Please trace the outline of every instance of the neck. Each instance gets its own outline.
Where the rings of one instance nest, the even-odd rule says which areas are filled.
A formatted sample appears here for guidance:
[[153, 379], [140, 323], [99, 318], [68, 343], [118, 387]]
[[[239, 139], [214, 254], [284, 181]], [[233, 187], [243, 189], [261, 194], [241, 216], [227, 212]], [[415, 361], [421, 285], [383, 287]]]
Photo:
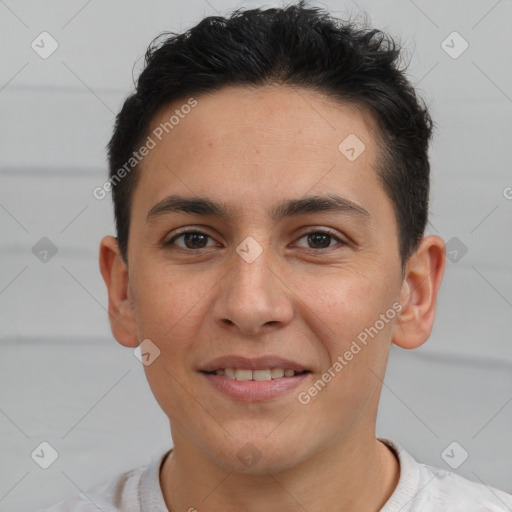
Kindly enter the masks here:
[[264, 510], [284, 512], [302, 510], [317, 512], [328, 510], [343, 512], [379, 511], [389, 499], [398, 484], [400, 469], [398, 461], [391, 449], [376, 439], [374, 434], [371, 439], [366, 438], [358, 444], [345, 440], [327, 448], [322, 452], [287, 470], [254, 475], [236, 473], [216, 464], [195, 446], [183, 439], [175, 440], [175, 447], [165, 461], [160, 474], [160, 481], [165, 501], [170, 512], [185, 511], [212, 512], [220, 510], [231, 512], [242, 510], [249, 512]]

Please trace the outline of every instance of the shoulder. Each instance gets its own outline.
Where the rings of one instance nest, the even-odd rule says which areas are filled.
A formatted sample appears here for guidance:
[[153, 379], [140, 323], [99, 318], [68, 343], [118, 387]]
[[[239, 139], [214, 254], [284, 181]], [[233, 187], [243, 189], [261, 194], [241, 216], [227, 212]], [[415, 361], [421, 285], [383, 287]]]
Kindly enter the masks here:
[[147, 466], [142, 466], [119, 474], [110, 480], [96, 485], [76, 496], [66, 499], [38, 512], [98, 512], [99, 509], [103, 512], [138, 512], [140, 509], [140, 500], [139, 487], [142, 474]]
[[380, 440], [389, 446], [398, 456], [400, 464], [400, 475], [399, 482], [393, 494], [384, 507], [380, 512], [394, 512], [400, 510], [404, 512], [512, 512], [512, 495], [483, 483], [470, 480], [451, 471], [418, 462], [399, 444], [388, 439], [380, 438]]
[[493, 512], [512, 512], [512, 495], [483, 483], [470, 480], [451, 471], [424, 464], [419, 464], [420, 470], [420, 485], [424, 487], [424, 491], [418, 494], [420, 504], [427, 510], [448, 510], [452, 511]]

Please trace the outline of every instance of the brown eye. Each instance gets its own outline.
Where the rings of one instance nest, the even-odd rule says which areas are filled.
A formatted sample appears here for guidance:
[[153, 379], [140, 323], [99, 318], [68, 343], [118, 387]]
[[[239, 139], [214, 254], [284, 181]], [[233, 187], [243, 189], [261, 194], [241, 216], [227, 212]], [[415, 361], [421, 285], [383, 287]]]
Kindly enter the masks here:
[[298, 245], [301, 247], [305, 247], [309, 249], [319, 249], [317, 250], [327, 249], [333, 247], [337, 244], [346, 245], [344, 241], [339, 238], [329, 231], [312, 231], [301, 236], [299, 240], [306, 239], [306, 245]]
[[[170, 239], [165, 245], [167, 246], [172, 245], [176, 245], [181, 248], [190, 250], [201, 249], [207, 247], [208, 239], [211, 239], [211, 237], [205, 233], [197, 231], [188, 231], [179, 234]], [[183, 239], [183, 245], [175, 243], [178, 239]]]
[[313, 246], [312, 248], [325, 248], [329, 247], [332, 238], [330, 235], [323, 233], [313, 233], [306, 236], [309, 244]]

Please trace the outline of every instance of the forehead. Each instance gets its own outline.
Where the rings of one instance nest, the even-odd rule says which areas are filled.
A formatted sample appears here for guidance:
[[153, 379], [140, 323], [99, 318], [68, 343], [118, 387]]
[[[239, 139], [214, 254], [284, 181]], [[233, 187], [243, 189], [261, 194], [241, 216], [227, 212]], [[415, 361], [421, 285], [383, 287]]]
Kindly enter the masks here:
[[385, 197], [376, 173], [378, 159], [374, 119], [367, 109], [333, 100], [317, 92], [306, 89], [283, 86], [267, 86], [258, 88], [238, 87], [227, 87], [215, 92], [194, 97], [196, 104], [193, 108], [183, 107], [191, 102], [188, 97], [162, 108], [154, 118], [148, 133], [157, 143], [140, 165], [141, 176], [133, 202], [147, 211], [157, 202], [172, 193], [186, 194], [190, 196], [206, 196], [229, 203], [240, 213], [244, 210], [253, 215], [280, 199], [336, 192], [368, 209], [378, 210], [375, 194]]
[[[228, 87], [196, 97], [197, 106], [179, 120], [174, 116], [179, 123], [162, 136], [167, 139], [188, 140], [189, 144], [176, 149], [186, 152], [192, 147], [212, 148], [227, 151], [232, 147], [238, 156], [248, 147], [237, 143], [242, 139], [250, 148], [263, 144], [268, 147], [279, 146], [283, 148], [300, 145], [303, 153], [311, 154], [311, 149], [323, 147], [328, 153], [340, 156], [338, 145], [347, 135], [358, 136], [367, 143], [366, 160], [370, 160], [374, 152], [373, 144], [375, 121], [368, 107], [333, 100], [316, 91], [296, 87], [270, 85], [262, 87]], [[152, 130], [162, 127], [170, 118], [170, 114], [184, 110], [189, 99], [185, 98], [161, 109], [153, 119]]]

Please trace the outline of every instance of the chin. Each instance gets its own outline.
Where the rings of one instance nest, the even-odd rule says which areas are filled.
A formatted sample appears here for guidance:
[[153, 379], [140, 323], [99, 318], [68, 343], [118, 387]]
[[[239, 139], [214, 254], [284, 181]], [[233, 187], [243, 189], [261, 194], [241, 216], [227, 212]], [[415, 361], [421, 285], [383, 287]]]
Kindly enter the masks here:
[[[260, 476], [266, 476], [291, 469], [307, 458], [307, 448], [288, 436], [272, 439], [267, 436], [242, 436], [238, 439], [230, 438], [229, 442], [219, 449], [223, 443], [216, 444], [214, 448], [208, 449], [211, 459], [217, 464], [229, 471], [241, 474]], [[302, 450], [298, 452], [298, 445]]]

